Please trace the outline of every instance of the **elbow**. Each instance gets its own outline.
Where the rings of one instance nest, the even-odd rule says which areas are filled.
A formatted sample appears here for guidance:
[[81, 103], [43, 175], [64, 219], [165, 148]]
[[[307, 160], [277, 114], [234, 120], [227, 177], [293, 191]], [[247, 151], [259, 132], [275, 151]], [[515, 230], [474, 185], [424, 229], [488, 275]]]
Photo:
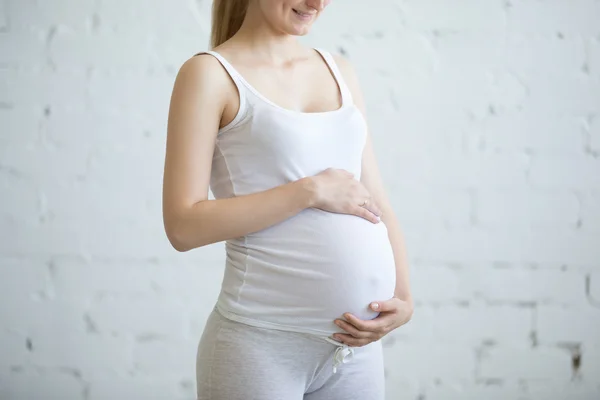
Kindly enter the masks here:
[[188, 251], [192, 248], [186, 244], [186, 243], [178, 233], [171, 229], [172, 230], [166, 230], [166, 234], [170, 244], [177, 251], [183, 253]]
[[210, 230], [204, 229], [204, 224], [188, 217], [189, 213], [174, 213], [163, 216], [164, 227], [167, 237], [172, 247], [177, 251], [183, 253], [187, 252], [191, 250], [209, 245], [214, 242], [210, 234]]
[[187, 240], [180, 223], [172, 218], [170, 219], [164, 218], [164, 227], [167, 238], [172, 247], [177, 251], [182, 253], [187, 252], [193, 248], [189, 245], [189, 241]]
[[189, 233], [184, 231], [181, 227], [177, 227], [169, 226], [166, 223], [165, 228], [166, 235], [172, 247], [177, 251], [181, 253], [184, 253], [197, 248], [203, 247], [212, 243], [211, 241], [197, 240], [200, 238], [195, 237], [192, 239]]

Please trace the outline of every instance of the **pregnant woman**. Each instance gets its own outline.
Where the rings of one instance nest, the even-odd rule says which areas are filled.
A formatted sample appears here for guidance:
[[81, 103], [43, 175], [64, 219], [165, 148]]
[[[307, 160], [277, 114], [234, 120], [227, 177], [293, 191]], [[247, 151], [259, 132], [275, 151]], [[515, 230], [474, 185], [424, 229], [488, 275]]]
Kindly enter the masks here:
[[[197, 357], [197, 399], [224, 400], [384, 400], [384, 375], [381, 337], [410, 320], [413, 310], [403, 238], [381, 180], [364, 114], [365, 109], [356, 76], [348, 61], [321, 49], [305, 48], [296, 38], [305, 34], [330, 1], [316, 0], [216, 0], [213, 5], [212, 51], [200, 53], [185, 62], [177, 75], [170, 106], [164, 180], [163, 205], [166, 234], [174, 248], [181, 252], [222, 241], [226, 243], [226, 266], [220, 294], [200, 340]], [[216, 199], [208, 199], [209, 187]]]

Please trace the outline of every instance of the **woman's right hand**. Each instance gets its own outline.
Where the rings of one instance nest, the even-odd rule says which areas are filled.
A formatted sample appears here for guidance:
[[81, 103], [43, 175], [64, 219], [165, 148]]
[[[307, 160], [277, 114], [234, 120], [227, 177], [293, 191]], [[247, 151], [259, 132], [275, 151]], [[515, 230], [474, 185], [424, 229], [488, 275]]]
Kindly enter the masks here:
[[372, 200], [370, 194], [363, 184], [355, 178], [353, 174], [345, 170], [340, 169], [329, 168], [316, 175], [310, 177], [314, 185], [315, 196], [312, 207], [324, 210], [330, 212], [355, 215], [376, 223], [380, 222], [381, 211]]

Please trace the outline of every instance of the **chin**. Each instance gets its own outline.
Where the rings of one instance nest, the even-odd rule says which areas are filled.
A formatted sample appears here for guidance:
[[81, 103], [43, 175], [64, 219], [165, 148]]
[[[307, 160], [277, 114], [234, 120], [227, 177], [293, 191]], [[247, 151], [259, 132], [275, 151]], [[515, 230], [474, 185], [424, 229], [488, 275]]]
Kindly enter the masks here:
[[287, 33], [294, 36], [303, 36], [307, 35], [310, 31], [312, 27], [312, 25], [303, 25], [301, 26], [292, 26], [288, 28], [290, 29], [286, 29], [286, 33]]
[[310, 30], [309, 29], [306, 29], [302, 30], [293, 30], [287, 33], [293, 36], [304, 36], [308, 34]]

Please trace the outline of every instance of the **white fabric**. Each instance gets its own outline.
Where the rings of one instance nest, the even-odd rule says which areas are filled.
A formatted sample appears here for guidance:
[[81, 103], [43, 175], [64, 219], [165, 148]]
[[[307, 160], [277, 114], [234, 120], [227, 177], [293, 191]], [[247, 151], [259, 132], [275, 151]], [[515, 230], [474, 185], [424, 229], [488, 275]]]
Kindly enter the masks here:
[[[217, 306], [224, 317], [255, 326], [329, 336], [335, 332], [344, 332], [332, 322], [348, 311], [363, 319], [370, 319], [379, 315], [368, 308], [371, 301], [391, 299], [395, 286], [395, 269], [393, 255], [384, 223], [374, 224], [362, 218], [310, 208], [270, 228], [226, 241], [227, 262]], [[352, 97], [331, 54], [318, 50], [337, 82], [341, 93], [342, 106], [333, 112], [303, 113], [282, 108], [261, 95], [217, 52], [207, 52], [219, 60], [231, 76], [239, 91], [240, 109], [235, 119], [218, 133], [212, 166], [210, 188], [217, 199], [260, 192], [318, 173], [330, 167], [346, 169], [360, 179], [362, 155], [367, 133], [364, 117], [352, 101]]]

